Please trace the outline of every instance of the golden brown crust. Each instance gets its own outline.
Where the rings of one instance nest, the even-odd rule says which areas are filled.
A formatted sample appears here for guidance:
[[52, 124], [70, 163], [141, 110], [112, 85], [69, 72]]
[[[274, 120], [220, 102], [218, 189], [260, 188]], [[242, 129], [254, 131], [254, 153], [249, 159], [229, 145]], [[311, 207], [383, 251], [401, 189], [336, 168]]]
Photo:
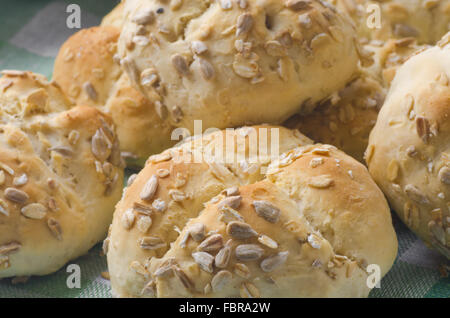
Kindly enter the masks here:
[[[0, 277], [43, 275], [56, 271], [67, 262], [85, 253], [96, 243], [103, 238], [111, 220], [114, 206], [121, 196], [121, 187], [123, 175], [116, 139], [112, 129], [110, 118], [91, 107], [71, 107], [60, 90], [54, 83], [49, 83], [41, 76], [27, 72], [12, 75], [8, 71], [0, 80], [0, 87], [7, 87], [0, 90], [1, 117], [0, 130], [0, 255], [2, 260], [0, 268]], [[92, 138], [100, 130], [105, 131], [110, 139], [112, 148], [108, 150], [109, 155], [101, 160], [95, 157], [100, 153], [100, 148], [93, 146]], [[11, 244], [17, 244], [17, 250], [2, 252], [2, 248]]]
[[[365, 266], [370, 263], [378, 263], [383, 275], [387, 272], [396, 256], [397, 242], [386, 201], [362, 165], [331, 146], [311, 143], [305, 136], [281, 127], [261, 126], [236, 129], [230, 136], [236, 143], [232, 148], [237, 149], [235, 160], [223, 165], [218, 152], [211, 153], [217, 143], [225, 139], [226, 134], [222, 131], [199, 137], [150, 158], [144, 168], [125, 191], [125, 195], [117, 206], [111, 232], [107, 242], [107, 256], [114, 296], [126, 297], [362, 297], [367, 295]], [[265, 145], [271, 145], [277, 136], [272, 129], [278, 129], [280, 139], [279, 156], [266, 155]], [[261, 146], [259, 154], [250, 152], [250, 144]], [[259, 128], [267, 128], [272, 132], [264, 144], [264, 131]], [[185, 162], [199, 155], [204, 155], [199, 162]], [[376, 242], [383, 242], [382, 250]]]
[[154, 99], [148, 99], [131, 86], [127, 75], [123, 73], [119, 65], [115, 62], [116, 44], [119, 34], [119, 29], [111, 25], [101, 26], [80, 31], [67, 40], [61, 48], [55, 62], [54, 73], [54, 79], [62, 88], [64, 92], [78, 104], [86, 105], [98, 108], [105, 113], [111, 116], [116, 127], [122, 151], [128, 154], [127, 158], [132, 159], [128, 163], [141, 165], [149, 155], [160, 152], [174, 144], [170, 137], [171, 127], [161, 119], [155, 108]]
[[[127, 1], [125, 5], [125, 23], [119, 41], [119, 49], [122, 59], [122, 65], [129, 75], [133, 83], [146, 94], [158, 94], [160, 101], [168, 110], [170, 123], [180, 127], [185, 127], [192, 131], [194, 119], [202, 119], [204, 128], [215, 127], [220, 129], [258, 123], [279, 123], [299, 111], [309, 113], [316, 103], [344, 86], [356, 70], [358, 58], [358, 49], [350, 22], [325, 3], [314, 0], [303, 6], [290, 1], [273, 0], [269, 1], [215, 2], [210, 3], [198, 0], [175, 7], [155, 1]], [[161, 14], [154, 13], [161, 7]]]
[[411, 58], [399, 69], [392, 85], [391, 90], [381, 111], [375, 127], [370, 136], [366, 157], [370, 173], [389, 199], [391, 205], [405, 223], [426, 242], [433, 245], [448, 257], [450, 240], [449, 233], [449, 208], [450, 188], [445, 175], [449, 167], [450, 123], [450, 97], [449, 80], [450, 76], [449, 33], [438, 45]]

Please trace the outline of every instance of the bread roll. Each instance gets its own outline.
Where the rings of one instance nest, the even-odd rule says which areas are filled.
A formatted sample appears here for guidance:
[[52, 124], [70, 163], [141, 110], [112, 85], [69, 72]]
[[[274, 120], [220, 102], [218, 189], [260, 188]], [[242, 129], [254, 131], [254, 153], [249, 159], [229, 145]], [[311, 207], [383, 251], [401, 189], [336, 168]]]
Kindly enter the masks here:
[[354, 30], [349, 20], [341, 16], [332, 6], [317, 0], [306, 1], [255, 0], [206, 2], [201, 0], [167, 3], [154, 0], [141, 0], [125, 2], [124, 26], [119, 41], [119, 50], [123, 66], [132, 81], [146, 95], [158, 94], [160, 103], [168, 110], [170, 122], [175, 126], [188, 128], [192, 133], [194, 120], [201, 119], [204, 128], [215, 127], [219, 129], [253, 123], [279, 123], [297, 112], [309, 113], [314, 105], [345, 85], [356, 71], [358, 56]]
[[62, 46], [56, 59], [54, 69], [54, 79], [62, 88], [64, 92], [78, 104], [95, 107], [110, 115], [116, 127], [122, 151], [126, 158], [129, 165], [142, 165], [149, 155], [160, 152], [174, 144], [171, 140], [171, 134], [172, 128], [167, 121], [163, 120], [165, 114], [157, 111], [157, 95], [149, 94], [147, 98], [130, 85], [129, 79], [115, 59], [118, 38], [120, 30], [110, 25], [82, 30], [70, 37]]
[[[416, 39], [419, 44], [435, 44], [450, 28], [450, 0], [325, 0], [334, 5], [339, 9], [347, 14], [354, 20], [357, 27], [359, 38], [367, 40], [379, 40], [386, 41], [393, 38], [398, 39], [411, 37]], [[379, 27], [374, 27], [375, 17], [379, 12]], [[374, 6], [378, 6], [379, 9], [374, 10]]]
[[123, 17], [124, 11], [123, 9], [124, 5], [124, 1], [121, 1], [117, 6], [102, 19], [100, 26], [113, 26], [119, 29], [121, 29], [123, 25]]
[[67, 262], [85, 253], [95, 244], [104, 238], [112, 218], [114, 206], [122, 195], [123, 169], [117, 142], [110, 118], [91, 107], [72, 107], [55, 82], [47, 82], [43, 76], [27, 72], [13, 71], [4, 71], [0, 81], [0, 263], [0, 278], [16, 276], [43, 275], [55, 272]]
[[366, 154], [366, 160], [371, 174], [389, 200], [392, 207], [404, 222], [427, 243], [433, 246], [450, 258], [450, 178], [450, 89], [449, 85], [450, 71], [450, 32], [437, 45], [411, 58], [398, 70], [385, 103], [382, 108], [375, 126], [371, 133]]
[[368, 295], [366, 265], [378, 263], [382, 276], [390, 269], [397, 252], [397, 242], [386, 200], [369, 175], [365, 167], [332, 146], [318, 144], [312, 145], [310, 140], [294, 131], [272, 126], [259, 126], [216, 132], [195, 138], [149, 159], [144, 169], [130, 181], [123, 198], [117, 206], [109, 238], [105, 242], [113, 295], [119, 297], [362, 297]]

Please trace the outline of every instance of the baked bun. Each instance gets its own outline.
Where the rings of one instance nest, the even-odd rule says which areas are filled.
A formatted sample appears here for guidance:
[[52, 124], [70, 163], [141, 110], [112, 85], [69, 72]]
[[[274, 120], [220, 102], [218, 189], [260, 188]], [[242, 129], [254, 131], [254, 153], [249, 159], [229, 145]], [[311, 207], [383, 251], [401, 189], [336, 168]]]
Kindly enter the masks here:
[[[411, 37], [416, 39], [419, 44], [435, 44], [450, 28], [450, 0], [325, 0], [334, 5], [341, 11], [346, 13], [354, 20], [357, 27], [359, 37], [363, 40], [378, 40], [385, 41], [393, 38], [398, 39]], [[371, 27], [374, 21], [372, 16], [374, 16], [373, 5], [378, 5], [380, 16], [380, 27]]]
[[366, 264], [379, 264], [382, 276], [390, 269], [397, 252], [397, 242], [386, 200], [369, 175], [365, 167], [332, 146], [315, 144], [294, 130], [271, 126], [257, 126], [228, 131], [220, 131], [195, 138], [149, 159], [144, 169], [132, 179], [116, 209], [110, 235], [105, 242], [113, 295], [119, 297], [358, 297], [368, 296]]
[[363, 162], [363, 156], [368, 144], [368, 138], [371, 130], [375, 124], [379, 110], [384, 100], [385, 94], [385, 90], [377, 80], [363, 71], [355, 80], [349, 83], [346, 87], [318, 106], [313, 113], [305, 116], [296, 115], [283, 124], [288, 127], [297, 129], [316, 142], [324, 143], [333, 145], [359, 161]]
[[72, 107], [55, 82], [48, 83], [43, 76], [27, 72], [13, 71], [4, 71], [0, 82], [0, 278], [5, 277], [49, 274], [59, 269], [67, 262], [85, 253], [95, 244], [105, 237], [114, 211], [114, 206], [121, 196], [123, 179], [123, 168], [116, 138], [109, 117], [102, 115], [98, 110], [88, 107]]
[[280, 123], [296, 112], [309, 113], [316, 103], [342, 88], [351, 78], [357, 67], [358, 57], [354, 30], [349, 19], [342, 17], [332, 6], [317, 0], [306, 1], [255, 0], [206, 2], [202, 0], [166, 3], [154, 0], [141, 0], [125, 2], [124, 26], [118, 44], [123, 66], [133, 83], [146, 95], [158, 94], [160, 103], [168, 110], [170, 123], [193, 131], [194, 120], [201, 119], [204, 128], [215, 127], [220, 129], [254, 123]]
[[62, 46], [56, 59], [54, 69], [54, 79], [62, 88], [64, 92], [78, 104], [95, 107], [99, 109], [110, 116], [115, 124], [122, 151], [130, 165], [142, 165], [149, 155], [160, 152], [175, 144], [171, 139], [172, 128], [167, 121], [163, 120], [165, 114], [157, 111], [157, 94], [148, 94], [148, 99], [131, 85], [128, 77], [123, 71], [115, 58], [117, 46], [117, 41], [120, 31], [115, 26], [104, 26], [81, 30], [69, 38]]
[[432, 245], [448, 257], [450, 257], [450, 149], [450, 36], [449, 32], [438, 45], [410, 58], [398, 71], [369, 140], [366, 158], [370, 173], [388, 198], [391, 205], [405, 223], [427, 243]]

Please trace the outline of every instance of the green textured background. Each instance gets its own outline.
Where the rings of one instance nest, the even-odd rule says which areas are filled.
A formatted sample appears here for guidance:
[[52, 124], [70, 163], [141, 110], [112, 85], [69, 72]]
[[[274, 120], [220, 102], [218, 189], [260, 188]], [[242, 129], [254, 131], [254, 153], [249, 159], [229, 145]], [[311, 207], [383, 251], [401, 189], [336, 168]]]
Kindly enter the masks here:
[[[67, 15], [66, 8], [68, 4], [77, 3], [82, 9], [82, 28], [98, 25], [103, 17], [120, 1], [106, 0], [91, 1], [87, 0], [74, 0], [70, 1], [60, 0], [0, 0], [0, 69], [10, 69], [29, 70], [43, 74], [50, 78], [52, 71], [53, 63], [57, 50], [66, 38], [78, 30], [68, 30], [65, 23]], [[426, 248], [422, 242], [403, 225], [399, 219], [394, 216], [394, 225], [399, 239], [399, 251], [398, 256], [392, 269], [381, 282], [381, 288], [372, 290], [370, 297], [450, 297], [450, 278], [441, 277], [438, 266], [447, 261], [436, 253]], [[64, 268], [54, 274], [43, 277], [33, 277], [25, 284], [11, 284], [10, 279], [4, 279], [0, 281], [0, 297], [111, 297], [109, 281], [102, 278], [100, 273], [107, 270], [106, 258], [100, 255], [101, 249], [99, 244], [86, 255], [70, 263], [80, 265], [81, 271], [81, 289], [69, 289], [65, 283], [69, 275]]]

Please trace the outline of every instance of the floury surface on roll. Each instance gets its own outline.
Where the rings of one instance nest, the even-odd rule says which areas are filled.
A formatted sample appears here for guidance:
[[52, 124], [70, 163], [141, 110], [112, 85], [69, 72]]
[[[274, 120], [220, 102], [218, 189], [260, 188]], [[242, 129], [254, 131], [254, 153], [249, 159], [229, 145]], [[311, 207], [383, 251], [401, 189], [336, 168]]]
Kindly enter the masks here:
[[104, 245], [107, 256], [113, 295], [119, 297], [366, 297], [369, 292], [366, 269], [368, 264], [377, 264], [383, 276], [392, 265], [397, 253], [397, 241], [386, 200], [363, 165], [332, 146], [315, 144], [295, 130], [270, 126], [243, 127], [233, 131], [221, 131], [194, 138], [149, 159], [143, 170], [130, 178], [122, 200], [117, 204], [112, 227]]
[[450, 83], [450, 32], [437, 45], [409, 59], [397, 72], [388, 95], [379, 115], [377, 122], [370, 136], [366, 159], [370, 173], [388, 198], [391, 205], [403, 221], [426, 242], [450, 258]]
[[194, 120], [201, 119], [204, 127], [228, 128], [253, 123], [280, 123], [296, 112], [308, 113], [314, 108], [315, 104], [345, 86], [357, 69], [359, 53], [355, 32], [350, 20], [336, 11], [334, 7], [323, 1], [274, 0], [210, 1], [197, 0], [164, 2], [153, 0], [125, 1], [124, 24], [119, 41], [119, 50], [122, 65], [135, 85], [146, 95], [157, 94], [160, 105], [167, 111], [168, 119], [175, 126], [188, 128], [192, 132]]
[[116, 202], [120, 199], [122, 191], [123, 169], [117, 140], [110, 118], [101, 114], [98, 110], [88, 107], [72, 107], [55, 82], [49, 82], [42, 76], [28, 72], [14, 71], [4, 71], [0, 81], [0, 277], [43, 275], [56, 271], [69, 261], [84, 254], [95, 244], [105, 237], [110, 223]]

